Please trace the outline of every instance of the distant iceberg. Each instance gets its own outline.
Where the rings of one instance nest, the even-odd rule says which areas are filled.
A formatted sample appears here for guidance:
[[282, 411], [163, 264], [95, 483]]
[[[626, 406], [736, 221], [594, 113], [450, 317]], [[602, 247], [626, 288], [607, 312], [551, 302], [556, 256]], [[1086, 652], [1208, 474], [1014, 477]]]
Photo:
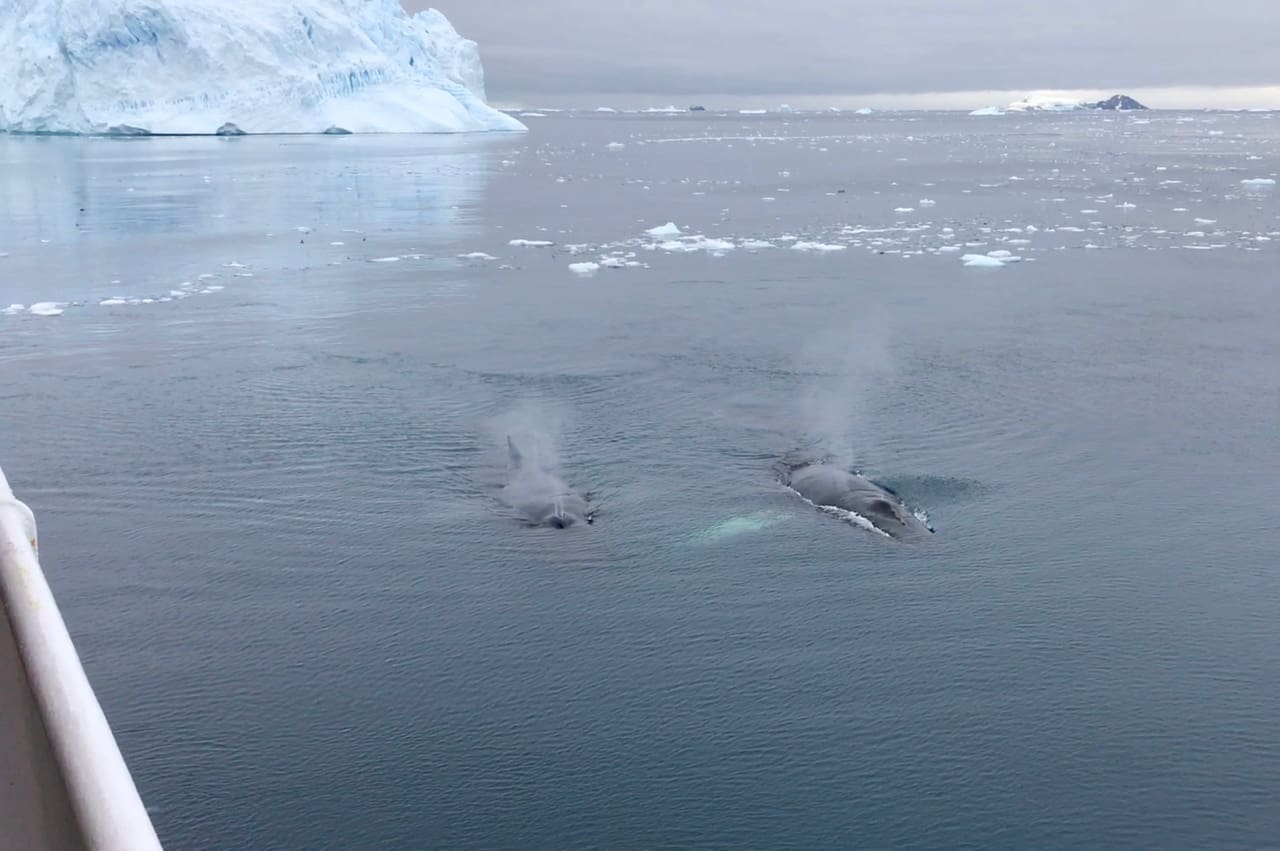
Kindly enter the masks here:
[[230, 124], [247, 132], [320, 133], [333, 126], [360, 132], [453, 132], [524, 129], [519, 121], [486, 105], [483, 73], [476, 44], [459, 36], [442, 13], [429, 9], [412, 17], [394, 0], [11, 0], [0, 26], [0, 79], [7, 81], [0, 93], [0, 131], [84, 134], [127, 128], [152, 134], [213, 134]]

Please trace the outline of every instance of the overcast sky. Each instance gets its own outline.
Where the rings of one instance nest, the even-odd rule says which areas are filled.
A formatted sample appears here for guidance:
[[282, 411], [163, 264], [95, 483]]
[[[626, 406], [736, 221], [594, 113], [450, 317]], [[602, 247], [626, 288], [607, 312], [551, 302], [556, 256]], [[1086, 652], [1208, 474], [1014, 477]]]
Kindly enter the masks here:
[[581, 103], [584, 96], [686, 100], [729, 94], [772, 101], [799, 95], [859, 99], [870, 95], [1076, 89], [1106, 92], [1194, 86], [1235, 87], [1280, 86], [1280, 0], [839, 0], [404, 0], [410, 12], [429, 6], [441, 8], [463, 35], [479, 42], [491, 100], [500, 103]]

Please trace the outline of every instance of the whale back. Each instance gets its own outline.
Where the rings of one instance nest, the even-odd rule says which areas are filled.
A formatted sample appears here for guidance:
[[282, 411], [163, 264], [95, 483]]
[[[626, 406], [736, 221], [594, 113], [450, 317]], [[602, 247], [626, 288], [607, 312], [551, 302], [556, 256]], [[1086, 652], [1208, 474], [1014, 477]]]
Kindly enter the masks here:
[[897, 495], [866, 478], [830, 464], [816, 463], [792, 469], [784, 479], [785, 483], [810, 502], [820, 507], [833, 507], [854, 513], [872, 523], [878, 529], [895, 538], [913, 537], [933, 531], [912, 513]]

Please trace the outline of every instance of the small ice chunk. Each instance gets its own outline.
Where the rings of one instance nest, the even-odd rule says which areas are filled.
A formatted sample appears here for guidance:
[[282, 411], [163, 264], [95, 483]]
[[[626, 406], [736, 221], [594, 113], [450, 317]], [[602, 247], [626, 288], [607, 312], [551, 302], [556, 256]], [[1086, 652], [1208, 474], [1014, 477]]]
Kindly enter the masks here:
[[600, 269], [600, 264], [595, 262], [587, 262], [569, 263], [569, 269], [576, 274], [585, 277], [593, 275]]
[[57, 316], [63, 313], [62, 303], [56, 302], [38, 302], [33, 304], [28, 308], [28, 312], [33, 315], [42, 316]]
[[968, 114], [972, 116], [999, 116], [1004, 115], [1004, 111], [997, 107], [985, 107], [974, 110]]
[[990, 267], [988, 268], [1002, 267], [1005, 263], [998, 258], [987, 255], [975, 254], [964, 254], [961, 259], [964, 265], [968, 267]]
[[509, 241], [508, 245], [515, 247], [546, 247], [554, 245], [553, 241], [541, 240], [519, 239], [514, 239]]
[[908, 207], [899, 207], [894, 209], [894, 213], [909, 213], [914, 211], [914, 208]]
[[1195, 224], [1205, 225], [1216, 224], [1217, 220], [1213, 219], [1201, 218], [1198, 217], [1194, 219]]
[[711, 238], [701, 235], [695, 235], [673, 240], [664, 241], [656, 244], [657, 248], [666, 251], [688, 253], [704, 250], [714, 254], [720, 254], [733, 250], [736, 246], [732, 241], [716, 238]]
[[670, 221], [665, 224], [654, 227], [646, 230], [647, 234], [657, 237], [668, 237], [681, 235], [681, 229], [673, 222]]
[[605, 147], [610, 150], [619, 150], [625, 147], [624, 143], [616, 142], [609, 142]]
[[16, 303], [12, 303], [7, 307], [0, 311], [3, 315], [16, 315], [25, 312], [25, 305]]
[[823, 243], [814, 241], [797, 241], [791, 245], [792, 250], [822, 252], [829, 252], [842, 251], [846, 249], [845, 245]]
[[104, 299], [99, 302], [99, 306], [119, 306], [128, 304], [128, 300], [126, 298], [117, 296]]
[[1242, 185], [1251, 188], [1260, 188], [1274, 186], [1277, 180], [1270, 178], [1251, 178], [1249, 179], [1244, 179], [1240, 181]]
[[919, 206], [924, 207], [930, 207], [935, 206], [937, 202], [935, 200], [927, 198], [923, 198], [918, 201]]
[[458, 255], [458, 259], [471, 260], [478, 260], [483, 261], [496, 260], [496, 257], [487, 253], [478, 251]]
[[387, 263], [398, 262], [401, 258], [398, 256], [385, 256], [387, 257], [372, 258], [369, 262], [382, 263]]
[[773, 243], [766, 240], [754, 239], [744, 239], [739, 243], [740, 247], [750, 250], [772, 248], [776, 247]]

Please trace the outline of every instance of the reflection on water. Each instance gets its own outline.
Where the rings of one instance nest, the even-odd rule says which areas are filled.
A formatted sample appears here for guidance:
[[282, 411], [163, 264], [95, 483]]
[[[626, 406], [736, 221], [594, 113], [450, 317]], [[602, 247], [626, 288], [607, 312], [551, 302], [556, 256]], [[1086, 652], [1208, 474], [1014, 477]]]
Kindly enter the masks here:
[[119, 295], [163, 295], [166, 286], [200, 274], [259, 274], [266, 268], [304, 268], [368, 258], [369, 240], [396, 233], [405, 244], [387, 244], [385, 249], [427, 252], [434, 246], [459, 238], [475, 225], [470, 212], [504, 159], [518, 157], [524, 141], [512, 136], [356, 136], [340, 138], [290, 137], [105, 139], [0, 135], [0, 253], [7, 253], [0, 279], [0, 302], [74, 301]]

